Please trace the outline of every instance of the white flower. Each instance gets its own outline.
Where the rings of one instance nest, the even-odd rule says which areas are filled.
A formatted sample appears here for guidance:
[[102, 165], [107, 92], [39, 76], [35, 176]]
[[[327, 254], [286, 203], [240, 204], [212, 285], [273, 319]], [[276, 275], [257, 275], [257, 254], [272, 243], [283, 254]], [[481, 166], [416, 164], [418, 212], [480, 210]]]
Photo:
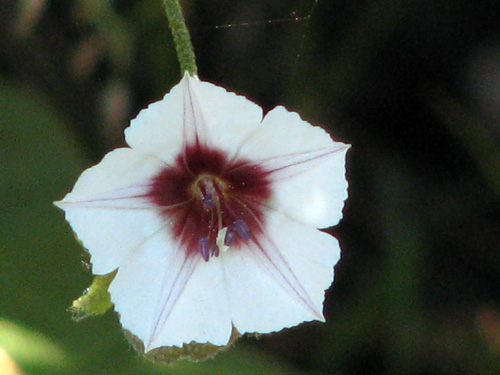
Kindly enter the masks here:
[[311, 125], [282, 107], [276, 107], [263, 118], [261, 108], [248, 100], [209, 83], [203, 82], [186, 74], [179, 84], [161, 100], [142, 111], [125, 132], [128, 148], [119, 148], [108, 153], [101, 162], [83, 173], [72, 191], [58, 205], [66, 212], [66, 218], [90, 254], [94, 274], [105, 274], [119, 268], [109, 290], [123, 327], [144, 342], [146, 351], [163, 346], [179, 346], [191, 342], [227, 345], [234, 327], [238, 332], [269, 333], [307, 321], [324, 319], [322, 312], [324, 293], [333, 280], [333, 268], [340, 256], [338, 240], [317, 229], [335, 225], [340, 219], [347, 188], [344, 168], [347, 145], [333, 141], [323, 129]]

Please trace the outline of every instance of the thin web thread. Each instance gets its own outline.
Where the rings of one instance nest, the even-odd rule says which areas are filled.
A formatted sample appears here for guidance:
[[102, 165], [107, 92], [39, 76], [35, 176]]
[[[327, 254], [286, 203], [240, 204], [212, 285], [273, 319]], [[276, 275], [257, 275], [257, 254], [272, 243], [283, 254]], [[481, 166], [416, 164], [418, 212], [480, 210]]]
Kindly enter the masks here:
[[304, 23], [305, 25], [300, 37], [300, 39], [296, 51], [292, 67], [290, 73], [290, 77], [286, 86], [286, 90], [289, 90], [293, 83], [297, 74], [300, 59], [303, 53], [305, 47], [306, 37], [308, 33], [311, 19], [312, 19], [319, 0], [313, 0], [310, 8], [306, 15], [302, 16], [297, 16], [295, 11], [291, 12], [289, 17], [277, 18], [267, 20], [232, 23], [208, 26], [201, 28], [205, 30], [222, 30], [226, 29], [268, 25], [291, 23]]
[[222, 29], [242, 27], [256, 26], [260, 26], [268, 24], [288, 23], [299, 22], [309, 22], [316, 7], [318, 0], [314, 0], [314, 1], [307, 15], [303, 16], [296, 16], [296, 11], [291, 12], [290, 17], [280, 18], [267, 20], [257, 21], [253, 21], [237, 23], [231, 23], [212, 26], [206, 27], [206, 29]]

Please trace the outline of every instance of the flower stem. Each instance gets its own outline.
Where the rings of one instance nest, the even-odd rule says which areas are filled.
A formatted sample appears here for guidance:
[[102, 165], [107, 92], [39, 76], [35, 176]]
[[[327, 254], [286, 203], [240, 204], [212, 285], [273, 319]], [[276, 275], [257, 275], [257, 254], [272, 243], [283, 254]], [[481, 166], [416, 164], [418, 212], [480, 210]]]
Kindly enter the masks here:
[[163, 2], [176, 49], [177, 55], [181, 70], [182, 75], [187, 71], [192, 76], [197, 75], [197, 69], [194, 52], [191, 40], [179, 2], [179, 0], [164, 0]]

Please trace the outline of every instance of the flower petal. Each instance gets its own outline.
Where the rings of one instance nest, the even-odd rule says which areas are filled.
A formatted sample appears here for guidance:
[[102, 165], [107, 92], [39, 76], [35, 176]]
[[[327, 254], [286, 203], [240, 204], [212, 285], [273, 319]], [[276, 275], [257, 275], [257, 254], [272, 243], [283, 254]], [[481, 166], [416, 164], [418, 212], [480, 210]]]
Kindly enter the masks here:
[[339, 243], [335, 238], [312, 227], [301, 224], [275, 212], [270, 212], [267, 217], [265, 238], [261, 238], [247, 248], [231, 249], [221, 255], [223, 261], [233, 324], [239, 332], [255, 332], [266, 333], [280, 330], [285, 327], [291, 327], [304, 321], [323, 320], [322, 310], [325, 290], [330, 286], [333, 278], [333, 266], [340, 257]]
[[134, 149], [147, 154], [152, 155], [168, 163], [172, 163], [181, 151], [183, 144], [182, 140], [183, 138], [184, 100], [182, 83], [186, 79], [185, 77], [181, 83], [173, 87], [171, 91], [160, 100], [151, 104], [145, 109], [140, 112], [136, 118], [131, 121], [131, 125], [125, 130], [125, 138], [127, 143]]
[[125, 188], [136, 193], [145, 192], [151, 187], [147, 184], [167, 165], [158, 159], [135, 151], [129, 148], [118, 148], [106, 154], [99, 164], [85, 170], [79, 178], [71, 192], [66, 195], [62, 201], [56, 203], [73, 203], [97, 200], [102, 198], [111, 200], [114, 196], [123, 198], [127, 196], [123, 192]]
[[122, 326], [144, 342], [146, 351], [163, 346], [179, 346], [194, 341], [201, 343], [209, 342], [216, 345], [224, 345], [228, 343], [232, 328], [220, 262], [216, 259], [203, 263], [200, 257], [187, 256], [169, 236], [168, 232], [164, 231], [151, 238], [129, 257], [120, 268], [110, 287], [110, 291], [116, 310], [120, 315]]
[[319, 127], [312, 126], [301, 119], [297, 113], [291, 112], [280, 106], [275, 108], [266, 115], [258, 132], [243, 145], [240, 151], [240, 155], [252, 160], [267, 170], [272, 172], [270, 176], [273, 185], [273, 198], [271, 206], [299, 221], [320, 228], [336, 225], [342, 216], [342, 208], [347, 197], [347, 182], [345, 178], [345, 155], [349, 146], [342, 143], [333, 141], [326, 131]]
[[149, 188], [148, 182], [165, 165], [154, 158], [139, 153], [127, 148], [121, 148], [108, 153], [99, 164], [86, 170], [77, 182], [72, 192], [67, 195], [64, 199], [56, 204], [65, 211], [66, 219], [86, 248], [90, 251], [94, 274], [103, 274], [111, 272], [118, 267], [129, 252], [138, 246], [147, 238], [164, 226], [160, 216], [145, 197]]
[[230, 151], [232, 155], [240, 144], [244, 142], [250, 135], [258, 129], [262, 120], [262, 111], [261, 107], [244, 97], [228, 91], [219, 86], [187, 76], [188, 87], [192, 97], [196, 98], [197, 106], [202, 113], [205, 127], [210, 141], [210, 147], [220, 149], [226, 151]]
[[262, 108], [242, 96], [239, 96], [211, 83], [203, 82], [186, 74], [179, 83], [161, 100], [152, 104], [146, 109], [140, 112], [136, 119], [132, 120], [130, 127], [125, 130], [126, 140], [131, 147], [156, 156], [170, 164], [181, 152], [183, 145], [197, 139], [203, 143], [222, 150], [235, 150], [240, 143], [256, 130], [262, 119]]

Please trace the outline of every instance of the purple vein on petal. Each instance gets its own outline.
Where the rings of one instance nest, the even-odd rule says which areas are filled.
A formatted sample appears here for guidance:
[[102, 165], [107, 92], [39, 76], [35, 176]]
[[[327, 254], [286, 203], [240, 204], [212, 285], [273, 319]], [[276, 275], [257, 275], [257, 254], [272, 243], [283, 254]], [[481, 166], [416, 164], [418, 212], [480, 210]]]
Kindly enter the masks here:
[[236, 170], [243, 167], [247, 164], [253, 164], [262, 168], [269, 174], [271, 179], [282, 179], [291, 177], [309, 170], [320, 164], [324, 160], [335, 155], [338, 152], [345, 150], [348, 146], [344, 147], [339, 147], [325, 148], [317, 150], [287, 154], [282, 156], [278, 156], [247, 163], [244, 165], [239, 165], [232, 170]]
[[[260, 251], [264, 258], [258, 257], [259, 262], [270, 272], [272, 277], [277, 281], [279, 285], [301, 304], [321, 320], [324, 319], [321, 313], [318, 312], [313, 303], [310, 297], [300, 282], [295, 274], [281, 254], [277, 245], [269, 238], [265, 234], [254, 240], [253, 241]], [[262, 244], [260, 239], [265, 239], [266, 243]], [[278, 272], [273, 272], [273, 270]]]
[[181, 250], [180, 245], [170, 259], [170, 267], [180, 263], [179, 269], [166, 269], [164, 280], [162, 283], [162, 287], [158, 301], [158, 308], [157, 313], [153, 320], [148, 342], [145, 343], [147, 348], [151, 347], [167, 321], [174, 307], [185, 288], [189, 280], [201, 258], [199, 257], [190, 256]]
[[95, 208], [128, 209], [143, 209], [152, 207], [152, 204], [147, 199], [149, 190], [152, 186], [148, 184], [149, 185], [137, 185], [121, 188], [92, 195], [85, 199], [79, 200], [63, 200], [55, 203], [61, 207]]
[[[321, 320], [325, 318], [316, 310], [312, 301], [309, 295], [306, 291], [289, 265], [281, 254], [279, 248], [273, 240], [267, 237], [264, 225], [248, 207], [244, 202], [240, 202], [254, 218], [261, 230], [262, 234], [251, 238], [250, 242], [255, 244], [263, 257], [256, 253], [256, 258], [259, 262], [272, 276], [285, 291], [286, 291], [301, 304], [309, 310]], [[262, 244], [260, 239], [264, 239], [266, 243]], [[248, 250], [253, 250], [250, 245]]]
[[[167, 320], [175, 304], [182, 293], [196, 266], [200, 259], [199, 257], [188, 256], [179, 245], [174, 249], [168, 247], [169, 243], [166, 243], [165, 253], [170, 255], [167, 259], [168, 262], [162, 283], [160, 294], [158, 297], [156, 315], [152, 320], [149, 338], [144, 343], [147, 351], [151, 346]], [[172, 223], [172, 218], [159, 221], [160, 225], [152, 232], [143, 238], [137, 245], [132, 248], [123, 261], [123, 263], [132, 261], [137, 251], [142, 248], [150, 241], [158, 235], [165, 232], [167, 227]], [[181, 266], [177, 269], [168, 269], [168, 267], [176, 264]], [[166, 294], [166, 298], [161, 297]], [[163, 305], [161, 309], [158, 307]]]
[[[54, 203], [61, 208], [82, 208], [99, 209], [122, 210], [144, 210], [157, 208], [157, 204], [151, 201], [150, 194], [151, 184], [145, 185], [137, 185], [113, 190], [93, 195], [83, 200], [71, 200], [67, 201], [63, 200]], [[181, 203], [169, 206], [163, 206], [160, 208], [164, 211], [176, 208], [189, 202], [181, 202]]]
[[184, 109], [183, 116], [183, 125], [184, 149], [188, 145], [193, 144], [200, 146], [206, 146], [207, 138], [206, 129], [204, 116], [196, 96], [195, 91], [192, 85], [191, 78], [188, 77], [186, 83], [183, 88], [183, 105]]
[[[189, 255], [182, 247], [185, 230], [183, 230], [180, 235], [177, 241], [177, 245], [175, 249], [171, 249], [171, 255], [168, 260], [170, 264], [167, 264], [166, 268], [181, 264], [178, 269], [170, 269], [166, 270], [160, 294], [157, 302], [158, 308], [157, 313], [152, 322], [151, 330], [148, 342], [144, 344], [147, 348], [151, 347], [163, 327], [168, 319], [175, 305], [187, 284], [190, 278], [201, 258], [197, 256]], [[186, 217], [184, 223], [189, 219]], [[158, 307], [162, 305], [161, 309]], [[164, 299], [162, 297], [166, 295]]]

